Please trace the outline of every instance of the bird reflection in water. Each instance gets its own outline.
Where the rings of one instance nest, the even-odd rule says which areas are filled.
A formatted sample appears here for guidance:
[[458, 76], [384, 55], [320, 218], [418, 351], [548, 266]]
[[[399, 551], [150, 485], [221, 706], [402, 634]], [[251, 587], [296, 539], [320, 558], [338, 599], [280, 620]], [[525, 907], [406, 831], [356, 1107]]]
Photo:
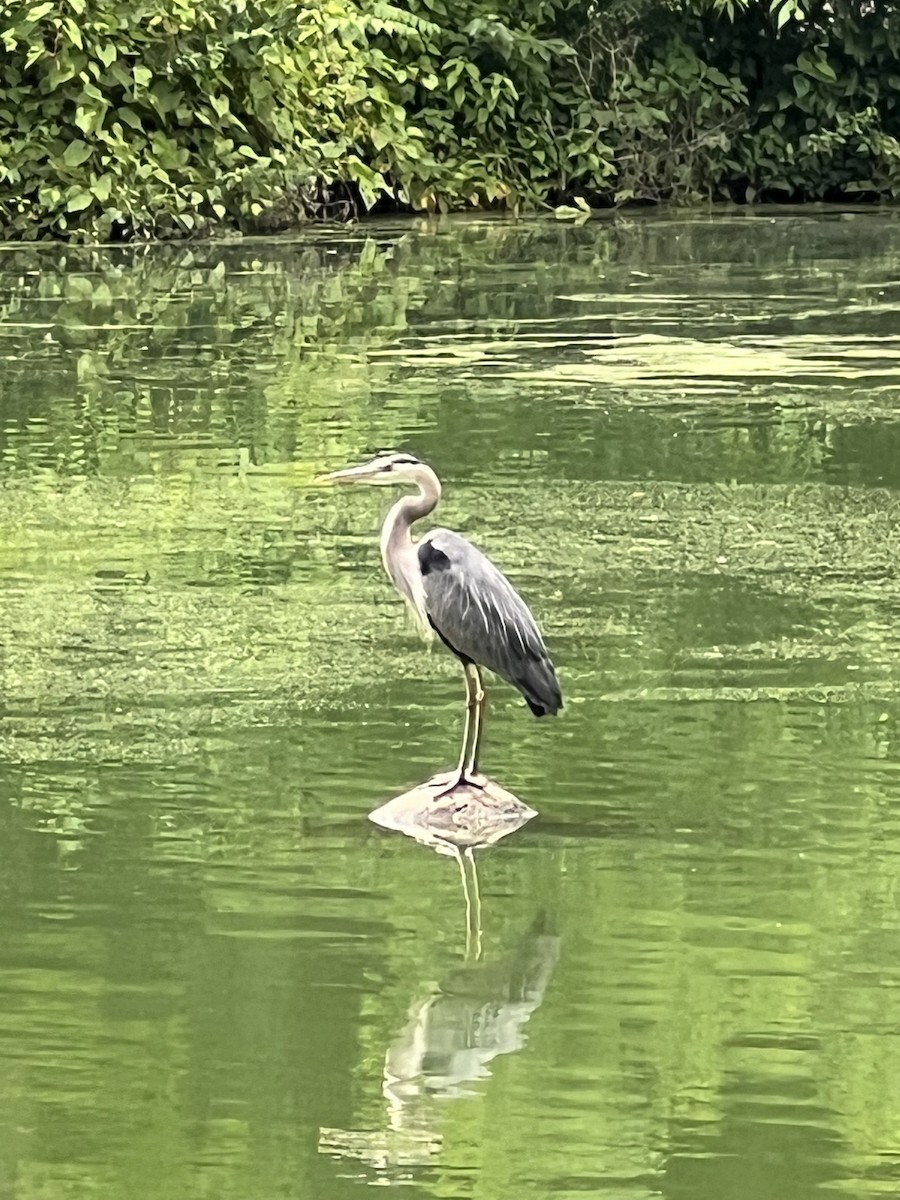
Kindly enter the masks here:
[[452, 793], [435, 798], [427, 784], [387, 803], [369, 816], [380, 826], [404, 833], [459, 862], [466, 913], [465, 962], [447, 973], [441, 981], [418, 990], [409, 1005], [406, 1024], [386, 1050], [382, 1083], [385, 1111], [382, 1127], [376, 1130], [320, 1129], [319, 1152], [366, 1163], [397, 1180], [410, 1168], [430, 1164], [440, 1155], [446, 1101], [478, 1095], [473, 1085], [490, 1076], [490, 1065], [498, 1056], [518, 1052], [525, 1043], [524, 1026], [542, 1001], [558, 960], [560, 941], [544, 914], [538, 914], [514, 951], [496, 962], [487, 962], [482, 954], [482, 919], [475, 850], [491, 845], [521, 827], [536, 814], [511, 795], [492, 785], [493, 805], [485, 803], [484, 787], [456, 787]]

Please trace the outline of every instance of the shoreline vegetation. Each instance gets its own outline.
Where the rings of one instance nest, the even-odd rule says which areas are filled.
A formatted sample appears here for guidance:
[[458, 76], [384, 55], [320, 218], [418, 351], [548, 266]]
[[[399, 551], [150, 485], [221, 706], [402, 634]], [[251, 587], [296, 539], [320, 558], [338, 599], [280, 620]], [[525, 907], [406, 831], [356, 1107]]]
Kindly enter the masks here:
[[367, 213], [549, 210], [574, 219], [624, 204], [730, 201], [736, 204], [896, 200], [900, 186], [900, 5], [871, 0], [402, 0], [30, 0], [0, 3], [4, 55], [0, 77], [0, 210], [4, 240], [60, 239], [96, 242], [279, 230], [312, 220], [357, 218]]

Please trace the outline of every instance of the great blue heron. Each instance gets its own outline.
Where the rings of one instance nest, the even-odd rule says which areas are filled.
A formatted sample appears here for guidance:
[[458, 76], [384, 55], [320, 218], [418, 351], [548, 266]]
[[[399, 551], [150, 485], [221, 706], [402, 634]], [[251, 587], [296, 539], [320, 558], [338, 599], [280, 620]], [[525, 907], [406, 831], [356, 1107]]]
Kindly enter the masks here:
[[385, 453], [359, 466], [339, 470], [323, 478], [335, 483], [366, 483], [386, 486], [415, 485], [416, 494], [406, 494], [395, 503], [385, 519], [381, 535], [381, 555], [388, 574], [426, 633], [432, 630], [463, 665], [467, 688], [465, 733], [458, 768], [444, 792], [466, 783], [477, 785], [476, 776], [483, 724], [484, 686], [479, 667], [487, 668], [520, 690], [535, 717], [555, 714], [563, 704], [557, 675], [533, 616], [510, 582], [485, 555], [458, 533], [442, 528], [432, 529], [417, 542], [410, 536], [413, 523], [433, 512], [441, 497], [441, 483], [431, 467], [407, 453]]

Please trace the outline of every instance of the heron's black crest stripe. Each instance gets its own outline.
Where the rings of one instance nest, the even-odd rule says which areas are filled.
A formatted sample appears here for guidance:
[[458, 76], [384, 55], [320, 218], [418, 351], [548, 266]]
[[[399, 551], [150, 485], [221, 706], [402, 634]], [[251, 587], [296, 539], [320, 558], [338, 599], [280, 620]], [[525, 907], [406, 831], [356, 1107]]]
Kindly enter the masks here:
[[451, 560], [445, 553], [428, 541], [419, 543], [418, 556], [422, 575], [427, 576], [436, 571], [447, 571], [451, 565]]
[[372, 458], [390, 458], [394, 463], [415, 464], [420, 461], [413, 455], [407, 452], [399, 452], [391, 448], [383, 448], [374, 452]]

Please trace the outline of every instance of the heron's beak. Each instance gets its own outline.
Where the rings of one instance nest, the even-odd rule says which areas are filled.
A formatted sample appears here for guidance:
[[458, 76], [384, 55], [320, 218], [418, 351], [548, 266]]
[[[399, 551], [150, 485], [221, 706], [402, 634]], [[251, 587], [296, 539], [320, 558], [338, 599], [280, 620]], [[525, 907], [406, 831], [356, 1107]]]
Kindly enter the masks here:
[[347, 468], [331, 473], [318, 476], [314, 482], [318, 483], [327, 483], [331, 484], [360, 482], [366, 480], [373, 474], [371, 466], [367, 463], [356, 467]]

